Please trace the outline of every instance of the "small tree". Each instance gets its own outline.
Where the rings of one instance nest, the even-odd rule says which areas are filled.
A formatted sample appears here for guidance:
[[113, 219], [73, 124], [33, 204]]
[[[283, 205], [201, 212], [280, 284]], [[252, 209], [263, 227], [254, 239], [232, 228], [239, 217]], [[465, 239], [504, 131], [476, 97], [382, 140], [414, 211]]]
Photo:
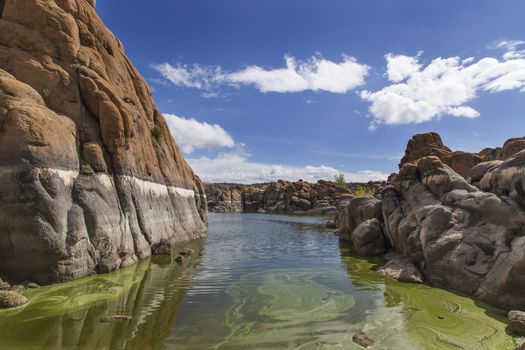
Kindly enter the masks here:
[[344, 189], [348, 189], [348, 186], [346, 182], [345, 177], [343, 173], [338, 173], [340, 174], [335, 175], [334, 179], [337, 186], [338, 187]]

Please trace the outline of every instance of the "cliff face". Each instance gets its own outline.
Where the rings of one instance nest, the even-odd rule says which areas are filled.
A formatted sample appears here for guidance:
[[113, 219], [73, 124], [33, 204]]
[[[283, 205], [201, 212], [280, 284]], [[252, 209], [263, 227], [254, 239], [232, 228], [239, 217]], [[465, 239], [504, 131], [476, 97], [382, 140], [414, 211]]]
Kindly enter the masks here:
[[[424, 140], [436, 140], [435, 135], [418, 135], [408, 144], [407, 155], [403, 161], [398, 175], [391, 177], [390, 185], [381, 191], [382, 201], [355, 197], [335, 221], [342, 239], [350, 240], [358, 253], [365, 255], [381, 255], [390, 249], [392, 261], [381, 271], [394, 277], [411, 281], [420, 281], [424, 278], [430, 283], [473, 295], [489, 303], [505, 308], [525, 309], [525, 296], [522, 291], [525, 287], [525, 153], [519, 139], [510, 140], [499, 153], [504, 160], [494, 160], [479, 162], [470, 168], [465, 178], [443, 161], [443, 157], [435, 152], [430, 155], [420, 150], [434, 148]], [[411, 147], [416, 143], [420, 143], [418, 159]]]
[[185, 161], [171, 136], [166, 122], [155, 106], [147, 84], [124, 54], [122, 43], [106, 28], [95, 12], [93, 0], [4, 0], [0, 12], [0, 171], [2, 175], [0, 181], [0, 276], [15, 280], [33, 280], [39, 283], [59, 282], [127, 266], [150, 255], [150, 246], [164, 238], [175, 242], [203, 236], [207, 227], [206, 203], [202, 184]]

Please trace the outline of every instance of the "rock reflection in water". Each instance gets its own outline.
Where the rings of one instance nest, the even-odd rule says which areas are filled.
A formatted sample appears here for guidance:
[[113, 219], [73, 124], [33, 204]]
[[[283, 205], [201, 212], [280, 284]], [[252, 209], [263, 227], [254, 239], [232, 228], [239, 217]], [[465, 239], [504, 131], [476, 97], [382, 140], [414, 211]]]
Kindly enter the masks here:
[[[13, 350], [34, 349], [148, 349], [164, 348], [161, 342], [167, 337], [174, 322], [183, 299], [187, 285], [200, 259], [196, 253], [181, 266], [170, 261], [169, 257], [156, 257], [131, 267], [108, 274], [98, 275], [59, 285], [45, 287], [25, 292], [31, 301], [27, 306], [16, 309], [0, 311], [0, 348]], [[131, 320], [105, 323], [100, 322], [100, 317], [113, 314], [128, 315], [132, 316]], [[202, 241], [188, 244], [198, 252]]]

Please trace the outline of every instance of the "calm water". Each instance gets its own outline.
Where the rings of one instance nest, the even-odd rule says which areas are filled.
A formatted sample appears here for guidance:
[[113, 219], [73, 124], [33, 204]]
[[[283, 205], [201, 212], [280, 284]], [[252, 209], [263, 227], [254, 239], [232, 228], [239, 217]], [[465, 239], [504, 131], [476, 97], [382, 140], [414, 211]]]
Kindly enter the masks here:
[[[324, 231], [322, 219], [317, 218], [248, 214], [210, 214], [209, 237], [204, 241], [185, 244], [201, 252], [180, 265], [167, 258], [159, 257], [111, 274], [91, 277], [65, 284], [26, 291], [31, 303], [19, 309], [0, 311], [0, 349], [287, 349], [363, 349], [351, 342], [352, 335], [361, 330], [368, 332], [376, 341], [375, 349], [513, 349], [513, 341], [506, 333], [501, 311], [489, 308], [468, 298], [427, 286], [404, 284], [384, 278], [372, 270], [379, 261], [355, 259], [338, 246], [338, 238]], [[122, 313], [133, 316], [132, 321], [100, 323], [100, 316]]]

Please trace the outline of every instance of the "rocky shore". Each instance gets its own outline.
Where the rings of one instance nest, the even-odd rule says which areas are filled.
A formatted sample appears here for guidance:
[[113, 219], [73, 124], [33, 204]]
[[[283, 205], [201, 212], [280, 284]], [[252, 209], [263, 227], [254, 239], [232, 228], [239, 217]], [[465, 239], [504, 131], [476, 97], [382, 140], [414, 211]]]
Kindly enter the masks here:
[[0, 183], [0, 277], [14, 283], [28, 280], [43, 284], [62, 282], [131, 265], [151, 255], [151, 246], [165, 239], [174, 242], [204, 237], [207, 227], [207, 214], [204, 187], [182, 156], [163, 117], [156, 107], [149, 87], [124, 53], [124, 46], [104, 25], [96, 13], [93, 0], [44, 1], [24, 0], [5, 0], [0, 2]]
[[348, 206], [341, 210], [335, 222], [340, 239], [348, 242], [359, 255], [383, 255], [390, 261], [379, 272], [403, 281], [416, 283], [425, 281], [434, 285], [468, 294], [488, 303], [508, 310], [513, 309], [525, 310], [525, 295], [522, 291], [525, 287], [525, 189], [525, 138], [509, 139], [501, 148], [486, 149], [478, 153], [454, 152], [444, 145], [437, 133], [429, 133], [414, 136], [409, 142], [398, 173], [390, 176], [387, 186], [381, 190], [379, 197], [353, 197]]
[[301, 180], [295, 182], [280, 180], [275, 182], [249, 185], [231, 184], [205, 184], [208, 207], [211, 212], [250, 212], [280, 214], [334, 215], [341, 209], [348, 205], [350, 199], [354, 197], [358, 188], [364, 188], [372, 194], [377, 193], [385, 184], [381, 182], [372, 182], [365, 184], [350, 183], [342, 185], [332, 181], [320, 180], [316, 183], [311, 183]]

